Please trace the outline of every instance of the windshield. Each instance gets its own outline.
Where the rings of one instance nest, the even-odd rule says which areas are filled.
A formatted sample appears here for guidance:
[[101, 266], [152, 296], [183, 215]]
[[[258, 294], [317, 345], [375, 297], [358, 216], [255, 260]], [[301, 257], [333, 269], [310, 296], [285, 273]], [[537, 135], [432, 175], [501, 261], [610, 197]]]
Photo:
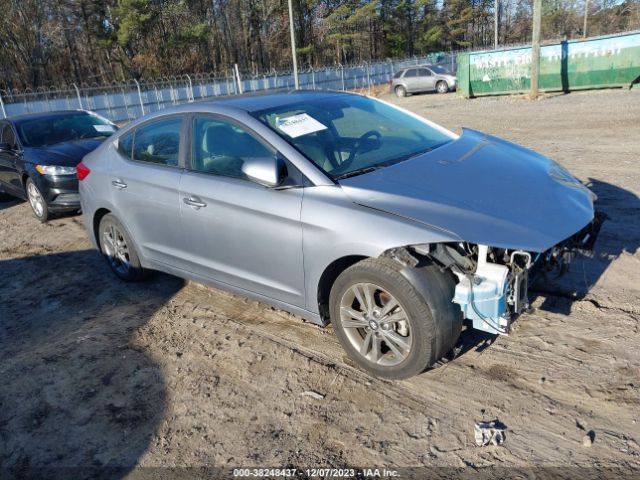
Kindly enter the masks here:
[[444, 67], [439, 65], [434, 65], [436, 66], [431, 66], [432, 71], [438, 74], [445, 75], [451, 75], [450, 71], [445, 68]]
[[393, 164], [424, 152], [430, 151], [453, 140], [449, 135], [412, 116], [384, 103], [356, 95], [337, 95], [330, 97], [325, 96], [299, 104], [287, 105], [274, 109], [253, 113], [257, 118], [295, 147], [332, 178], [336, 180]]
[[18, 122], [16, 128], [21, 142], [24, 147], [40, 147], [70, 141], [89, 138], [108, 137], [118, 129], [115, 125], [107, 120], [97, 115], [83, 112], [72, 112], [67, 114], [60, 114], [47, 117], [28, 119]]

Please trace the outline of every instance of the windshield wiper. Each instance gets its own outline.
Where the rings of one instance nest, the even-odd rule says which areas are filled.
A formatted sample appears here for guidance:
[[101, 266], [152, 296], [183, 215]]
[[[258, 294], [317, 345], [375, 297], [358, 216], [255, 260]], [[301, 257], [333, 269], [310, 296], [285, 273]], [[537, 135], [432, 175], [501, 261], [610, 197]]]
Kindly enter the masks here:
[[369, 167], [365, 167], [344, 173], [334, 177], [334, 180], [339, 180], [359, 175], [371, 172], [380, 168], [382, 168], [382, 166], [367, 166]]
[[449, 142], [448, 141], [435, 145], [434, 146], [417, 151], [379, 164], [378, 165], [365, 167], [344, 173], [334, 177], [334, 180], [339, 180], [359, 175], [390, 166], [394, 165], [403, 161], [409, 160], [429, 152]]

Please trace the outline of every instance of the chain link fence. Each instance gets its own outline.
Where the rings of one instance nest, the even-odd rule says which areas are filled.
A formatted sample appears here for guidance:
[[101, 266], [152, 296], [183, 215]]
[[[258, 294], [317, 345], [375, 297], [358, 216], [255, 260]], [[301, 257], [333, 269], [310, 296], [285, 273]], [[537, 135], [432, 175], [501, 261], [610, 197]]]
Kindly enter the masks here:
[[[0, 108], [5, 118], [24, 114], [62, 110], [82, 109], [91, 110], [115, 122], [122, 122], [135, 119], [145, 114], [183, 103], [260, 91], [293, 89], [294, 85], [293, 73], [272, 71], [259, 74], [237, 74], [231, 68], [225, 75], [195, 74], [100, 85], [75, 84], [59, 88], [38, 88], [34, 90], [0, 90]], [[375, 86], [388, 83], [397, 71], [408, 66], [428, 63], [441, 65], [456, 72], [455, 53], [437, 53], [426, 56], [351, 65], [336, 65], [319, 69], [312, 68], [299, 71], [299, 81], [301, 89], [370, 90]]]

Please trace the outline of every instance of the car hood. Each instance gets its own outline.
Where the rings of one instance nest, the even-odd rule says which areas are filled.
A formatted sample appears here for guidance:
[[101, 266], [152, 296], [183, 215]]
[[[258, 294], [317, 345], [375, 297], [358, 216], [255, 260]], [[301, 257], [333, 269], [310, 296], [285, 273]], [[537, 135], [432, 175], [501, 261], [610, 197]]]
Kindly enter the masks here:
[[464, 241], [498, 247], [538, 252], [544, 251], [577, 232], [592, 220], [594, 195], [572, 175], [555, 162], [539, 154], [507, 141], [469, 129], [464, 129], [463, 134], [457, 139], [433, 151], [388, 167], [339, 181], [340, 186], [349, 198], [357, 204], [400, 216], [443, 230]]
[[81, 161], [84, 156], [92, 151], [100, 145], [105, 139], [102, 138], [98, 139], [84, 139], [76, 140], [35, 148], [24, 148], [24, 156], [26, 160], [35, 163], [50, 165], [70, 166], [75, 167]]

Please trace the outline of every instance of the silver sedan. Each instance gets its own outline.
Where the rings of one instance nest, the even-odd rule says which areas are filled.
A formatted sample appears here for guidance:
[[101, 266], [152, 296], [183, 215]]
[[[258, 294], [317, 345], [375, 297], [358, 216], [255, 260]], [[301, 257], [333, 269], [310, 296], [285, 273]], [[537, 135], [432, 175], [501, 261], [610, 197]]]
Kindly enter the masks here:
[[594, 220], [593, 194], [560, 165], [534, 152], [486, 134], [466, 129], [460, 136], [425, 119], [381, 101], [354, 94], [327, 92], [297, 92], [286, 94], [251, 96], [184, 105], [148, 115], [122, 129], [84, 159], [77, 169], [84, 221], [90, 237], [116, 275], [125, 281], [140, 281], [155, 269], [238, 293], [286, 310], [323, 326], [330, 323], [344, 348], [362, 368], [383, 378], [405, 378], [424, 371], [448, 353], [458, 340], [463, 323], [496, 334], [508, 334], [513, 318], [528, 307], [527, 290], [530, 278], [537, 270], [561, 267], [571, 249], [589, 249], [599, 226]]

